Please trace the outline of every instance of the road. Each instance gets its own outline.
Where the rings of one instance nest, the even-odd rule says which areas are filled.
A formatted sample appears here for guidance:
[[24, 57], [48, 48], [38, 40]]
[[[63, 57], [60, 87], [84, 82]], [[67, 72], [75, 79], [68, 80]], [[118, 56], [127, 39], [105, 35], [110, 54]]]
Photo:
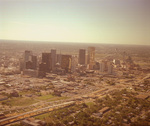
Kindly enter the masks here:
[[76, 102], [72, 101], [68, 101], [70, 102], [66, 102], [59, 104], [50, 106], [35, 110], [21, 114], [14, 116], [10, 117], [0, 120], [0, 126], [1, 126], [15, 122], [21, 120], [25, 118], [31, 117], [37, 115], [51, 111], [54, 109], [58, 108], [63, 107], [74, 104]]
[[[14, 122], [19, 121], [23, 119], [27, 118], [41, 114], [49, 112], [55, 109], [71, 105], [77, 102], [74, 102], [79, 100], [80, 102], [83, 101], [83, 103], [85, 99], [88, 99], [93, 97], [94, 96], [99, 97], [103, 97], [117, 89], [117, 90], [121, 90], [122, 88], [119, 89], [114, 86], [109, 86], [106, 88], [104, 88], [91, 93], [84, 96], [85, 95], [78, 97], [76, 97], [65, 100], [60, 100], [59, 102], [53, 102], [56, 104], [50, 104], [50, 102], [45, 102], [48, 106], [49, 104], [49, 106], [41, 108], [35, 108], [38, 110], [34, 110], [27, 112], [17, 115], [13, 116], [0, 120], [0, 126], [2, 126], [13, 123]], [[60, 102], [61, 101], [61, 104]]]

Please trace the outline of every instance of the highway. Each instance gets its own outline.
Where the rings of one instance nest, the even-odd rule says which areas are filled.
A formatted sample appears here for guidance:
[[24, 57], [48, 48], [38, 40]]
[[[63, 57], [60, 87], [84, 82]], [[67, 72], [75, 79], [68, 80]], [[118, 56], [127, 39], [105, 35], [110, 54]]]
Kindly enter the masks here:
[[104, 97], [107, 93], [108, 94], [113, 91], [114, 91], [115, 88], [111, 89], [110, 88], [107, 88], [103, 89], [93, 92], [85, 97], [81, 96], [80, 97], [76, 97], [65, 100], [61, 100], [58, 102], [55, 101], [55, 103], [54, 101], [52, 105], [51, 102], [45, 102], [45, 104], [49, 105], [49, 106], [41, 108], [37, 108], [37, 110], [34, 110], [20, 114], [13, 116], [0, 120], [0, 126], [2, 126], [16, 122], [26, 118], [32, 117], [38, 115], [49, 112], [55, 109], [68, 106], [77, 103], [74, 101], [80, 101], [80, 102], [87, 98], [87, 99], [94, 96], [98, 97], [102, 96], [100, 97]]
[[14, 116], [10, 117], [0, 120], [0, 126], [4, 126], [4, 125], [8, 124], [21, 120], [25, 118], [27, 118], [37, 115], [44, 113], [46, 113], [53, 110], [54, 109], [58, 108], [63, 107], [74, 104], [76, 102], [72, 101], [68, 101], [70, 102], [66, 102], [59, 104], [50, 106], [39, 109], [24, 113]]

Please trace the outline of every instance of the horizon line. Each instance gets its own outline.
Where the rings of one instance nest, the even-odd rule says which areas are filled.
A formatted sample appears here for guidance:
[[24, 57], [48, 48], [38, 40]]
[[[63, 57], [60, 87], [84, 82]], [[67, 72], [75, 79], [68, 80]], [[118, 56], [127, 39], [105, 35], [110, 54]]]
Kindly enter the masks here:
[[40, 42], [49, 43], [71, 43], [69, 44], [73, 43], [84, 44], [100, 44], [113, 45], [133, 45], [146, 46], [150, 46], [150, 44], [136, 44], [130, 43], [132, 44], [118, 43], [108, 43], [94, 42], [76, 42], [78, 41], [74, 42], [69, 42], [65, 41], [67, 42], [63, 41], [56, 41], [42, 40], [20, 40], [6, 39], [0, 39], [0, 43], [2, 41], [18, 41], [29, 42], [27, 43], [32, 42], [37, 43], [35, 42], [40, 43]]

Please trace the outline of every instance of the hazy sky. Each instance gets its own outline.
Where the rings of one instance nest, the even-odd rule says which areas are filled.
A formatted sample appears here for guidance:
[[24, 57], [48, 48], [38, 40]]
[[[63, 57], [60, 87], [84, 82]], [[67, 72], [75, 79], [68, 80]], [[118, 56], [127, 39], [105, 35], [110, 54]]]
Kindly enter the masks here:
[[23, 40], [47, 41], [80, 42], [93, 42], [104, 43], [137, 44], [150, 44], [150, 0], [0, 0], [0, 39]]

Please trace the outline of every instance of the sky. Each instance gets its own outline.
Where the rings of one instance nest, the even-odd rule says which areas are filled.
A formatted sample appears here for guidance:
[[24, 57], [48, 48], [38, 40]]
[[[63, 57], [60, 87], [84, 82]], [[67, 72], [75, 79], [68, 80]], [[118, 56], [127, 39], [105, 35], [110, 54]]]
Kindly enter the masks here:
[[99, 43], [122, 44], [135, 44], [150, 45], [150, 0], [0, 0], [0, 39], [15, 40], [51, 41], [56, 42], [77, 42], [84, 43], [82, 42], [95, 43]]

